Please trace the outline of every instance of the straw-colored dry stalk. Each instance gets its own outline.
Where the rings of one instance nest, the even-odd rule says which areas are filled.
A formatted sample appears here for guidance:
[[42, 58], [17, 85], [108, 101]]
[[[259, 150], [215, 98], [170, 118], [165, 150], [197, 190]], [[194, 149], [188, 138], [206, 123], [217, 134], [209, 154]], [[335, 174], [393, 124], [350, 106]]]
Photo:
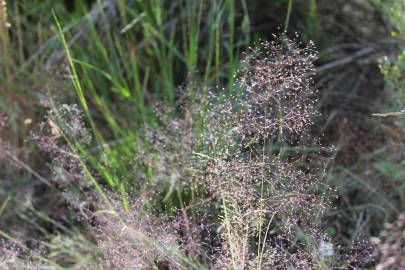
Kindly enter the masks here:
[[8, 47], [9, 49], [9, 41], [8, 28], [12, 25], [8, 22], [7, 13], [7, 7], [6, 2], [7, 1], [3, 0], [0, 3], [0, 49], [2, 57], [1, 56], [1, 61], [4, 65], [4, 67], [0, 66], [1, 70], [5, 73], [8, 78], [10, 74], [10, 73], [7, 67], [8, 66], [7, 64], [10, 57]]

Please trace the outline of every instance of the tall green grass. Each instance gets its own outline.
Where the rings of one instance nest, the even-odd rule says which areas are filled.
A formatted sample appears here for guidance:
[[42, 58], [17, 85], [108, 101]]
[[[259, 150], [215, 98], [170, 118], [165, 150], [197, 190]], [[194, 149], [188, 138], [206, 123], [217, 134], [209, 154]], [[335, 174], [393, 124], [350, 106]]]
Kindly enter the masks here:
[[[63, 20], [59, 19], [56, 11], [54, 17], [68, 62], [72, 83], [96, 139], [93, 149], [86, 149], [73, 141], [68, 142], [83, 159], [82, 166], [89, 166], [102, 176], [104, 183], [121, 193], [124, 205], [128, 204], [125, 198], [137, 180], [132, 178], [130, 162], [125, 157], [130, 157], [136, 154], [138, 141], [142, 136], [140, 131], [143, 124], [153, 124], [155, 120], [153, 109], [156, 100], [161, 100], [173, 107], [177, 88], [191, 80], [196, 81], [205, 86], [216, 85], [232, 86], [239, 59], [240, 51], [249, 44], [249, 20], [246, 1], [242, 0], [201, 1], [187, 0], [180, 1], [147, 0], [133, 2], [130, 6], [127, 1], [118, 1], [118, 19], [107, 12], [102, 11], [96, 21], [89, 12], [85, 17], [83, 26], [87, 29], [86, 36], [72, 45], [68, 41], [75, 34], [63, 27]], [[97, 190], [102, 193], [99, 183], [91, 176], [90, 178]], [[87, 6], [80, 6], [85, 15]], [[104, 4], [98, 0], [97, 5]]]

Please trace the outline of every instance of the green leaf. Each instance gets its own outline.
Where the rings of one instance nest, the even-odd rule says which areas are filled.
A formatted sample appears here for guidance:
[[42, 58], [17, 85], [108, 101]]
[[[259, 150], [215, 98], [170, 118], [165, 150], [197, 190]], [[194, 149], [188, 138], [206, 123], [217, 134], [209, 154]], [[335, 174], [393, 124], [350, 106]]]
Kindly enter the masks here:
[[334, 236], [336, 233], [336, 229], [333, 227], [327, 227], [325, 230], [325, 234], [330, 237]]
[[389, 176], [394, 179], [397, 180], [404, 180], [405, 178], [405, 167], [397, 164], [394, 164], [388, 161], [382, 161], [376, 164], [375, 165], [376, 169], [385, 175]]

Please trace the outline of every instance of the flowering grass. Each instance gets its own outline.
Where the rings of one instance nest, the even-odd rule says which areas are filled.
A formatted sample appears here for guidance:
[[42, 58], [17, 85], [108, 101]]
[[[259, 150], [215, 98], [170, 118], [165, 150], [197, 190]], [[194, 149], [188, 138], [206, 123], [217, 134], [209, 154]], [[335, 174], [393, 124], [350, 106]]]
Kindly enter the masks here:
[[[122, 157], [121, 162], [126, 162], [126, 177], [136, 178], [134, 189], [128, 192], [118, 189], [119, 195], [113, 195], [100, 187], [114, 187], [107, 177], [103, 182], [99, 169], [114, 173], [114, 161], [107, 157], [115, 147], [110, 145], [103, 149], [99, 161], [91, 157], [92, 133], [85, 127], [83, 115], [77, 106], [57, 105], [53, 102], [38, 134], [31, 135], [39, 148], [51, 158], [52, 184], [61, 191], [65, 202], [74, 209], [84, 223], [92, 222], [88, 229], [94, 234], [99, 255], [93, 263], [100, 269], [258, 269], [327, 269], [361, 263], [366, 254], [347, 262], [341, 260], [341, 254], [336, 254], [334, 241], [324, 232], [322, 218], [329, 208], [329, 200], [334, 191], [321, 183], [324, 166], [320, 146], [308, 131], [318, 113], [315, 109], [316, 96], [312, 84], [316, 52], [311, 43], [306, 47], [282, 36], [247, 52], [231, 90], [213, 89], [207, 97], [201, 92], [195, 91], [197, 86], [184, 87], [175, 110], [163, 105], [156, 107], [157, 124], [153, 125], [145, 124], [136, 138], [136, 151], [133, 156]], [[90, 189], [95, 184], [99, 189]], [[313, 150], [305, 151], [306, 146]]]
[[[394, 153], [399, 139], [387, 144], [393, 133], [400, 139], [402, 133], [396, 129], [384, 137], [383, 150], [367, 155], [374, 133], [363, 137], [365, 154], [350, 155], [351, 144], [333, 140], [352, 118], [335, 119], [336, 115], [325, 110], [325, 89], [317, 89], [326, 81], [330, 86], [365, 63], [373, 63], [374, 55], [355, 63], [339, 76], [329, 73], [319, 79], [320, 72], [356, 61], [350, 57], [318, 67], [322, 62], [313, 42], [308, 41], [314, 32], [330, 25], [320, 10], [325, 10], [324, 4], [310, 0], [308, 5], [292, 1], [275, 3], [275, 8], [285, 7], [285, 15], [275, 19], [284, 22], [284, 30], [295, 27], [295, 17], [308, 7], [310, 28], [291, 39], [288, 32], [271, 36], [269, 41], [257, 42], [250, 20], [260, 23], [260, 11], [252, 18], [252, 8], [258, 4], [242, 0], [204, 1], [185, 0], [181, 1], [98, 1], [91, 7], [83, 2], [75, 2], [69, 15], [63, 12], [68, 5], [45, 1], [36, 7], [47, 12], [41, 17], [30, 15], [32, 6], [29, 1], [21, 0], [14, 4], [2, 5], [0, 11], [0, 50], [13, 53], [2, 58], [0, 80], [7, 95], [0, 94], [0, 105], [8, 109], [0, 112], [0, 177], [7, 179], [0, 186], [0, 269], [15, 269], [367, 269], [375, 266], [379, 269], [402, 269], [401, 255], [403, 219], [400, 213], [402, 169], [400, 165], [401, 155]], [[401, 79], [394, 67], [400, 64], [400, 57], [395, 65], [385, 61], [381, 68], [385, 78], [396, 77], [389, 87], [392, 93]], [[378, 226], [384, 221], [373, 218], [382, 213], [386, 222], [395, 215], [399, 219], [378, 234]], [[13, 100], [20, 100], [29, 117], [19, 118]], [[378, 202], [354, 205], [352, 196], [366, 201], [371, 194]], [[396, 181], [369, 183], [386, 175]], [[347, 165], [343, 154], [349, 155], [353, 164]], [[323, 128], [319, 126], [326, 117], [328, 121]], [[354, 179], [350, 184], [343, 184], [342, 180]], [[349, 1], [348, 6], [363, 5]], [[388, 131], [389, 122], [381, 128]], [[26, 45], [34, 39], [38, 44]], [[355, 87], [361, 87], [361, 77]], [[333, 106], [341, 104], [331, 99]], [[371, 179], [361, 179], [362, 173]], [[363, 189], [354, 186], [359, 182]], [[345, 224], [349, 220], [357, 224]]]

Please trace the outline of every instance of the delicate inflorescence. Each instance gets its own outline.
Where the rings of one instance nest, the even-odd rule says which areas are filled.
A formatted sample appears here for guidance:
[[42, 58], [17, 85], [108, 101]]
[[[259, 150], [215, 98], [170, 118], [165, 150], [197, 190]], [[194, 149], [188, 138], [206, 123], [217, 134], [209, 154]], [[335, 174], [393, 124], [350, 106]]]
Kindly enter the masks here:
[[[140, 190], [134, 190], [138, 200], [130, 200], [128, 209], [123, 208], [119, 199], [110, 194], [111, 205], [103, 200], [90, 202], [92, 210], [86, 217], [92, 217], [101, 256], [98, 269], [197, 269], [201, 266], [212, 269], [306, 269], [333, 268], [343, 261], [340, 250], [322, 230], [322, 216], [329, 206], [328, 197], [333, 191], [322, 183], [321, 175], [323, 166], [317, 152], [305, 147], [318, 148], [316, 140], [307, 140], [311, 135], [309, 130], [317, 113], [315, 108], [316, 94], [312, 86], [313, 62], [316, 57], [313, 45], [303, 46], [283, 36], [272, 42], [266, 42], [247, 52], [232, 89], [228, 91], [212, 90], [206, 101], [201, 93], [192, 93], [193, 97], [176, 110], [161, 106], [157, 107], [157, 126], [143, 126], [137, 139], [137, 154], [131, 158], [129, 173]], [[90, 183], [82, 167], [83, 158], [71, 145], [89, 146], [91, 142], [90, 131], [86, 129], [80, 110], [74, 106], [62, 105], [50, 111], [40, 133], [33, 136], [40, 148], [52, 156], [53, 179], [61, 186], [75, 184], [83, 189]], [[352, 267], [357, 256], [347, 256], [346, 265]], [[169, 208], [164, 216], [161, 210], [162, 205]], [[101, 161], [108, 169], [108, 162]]]

